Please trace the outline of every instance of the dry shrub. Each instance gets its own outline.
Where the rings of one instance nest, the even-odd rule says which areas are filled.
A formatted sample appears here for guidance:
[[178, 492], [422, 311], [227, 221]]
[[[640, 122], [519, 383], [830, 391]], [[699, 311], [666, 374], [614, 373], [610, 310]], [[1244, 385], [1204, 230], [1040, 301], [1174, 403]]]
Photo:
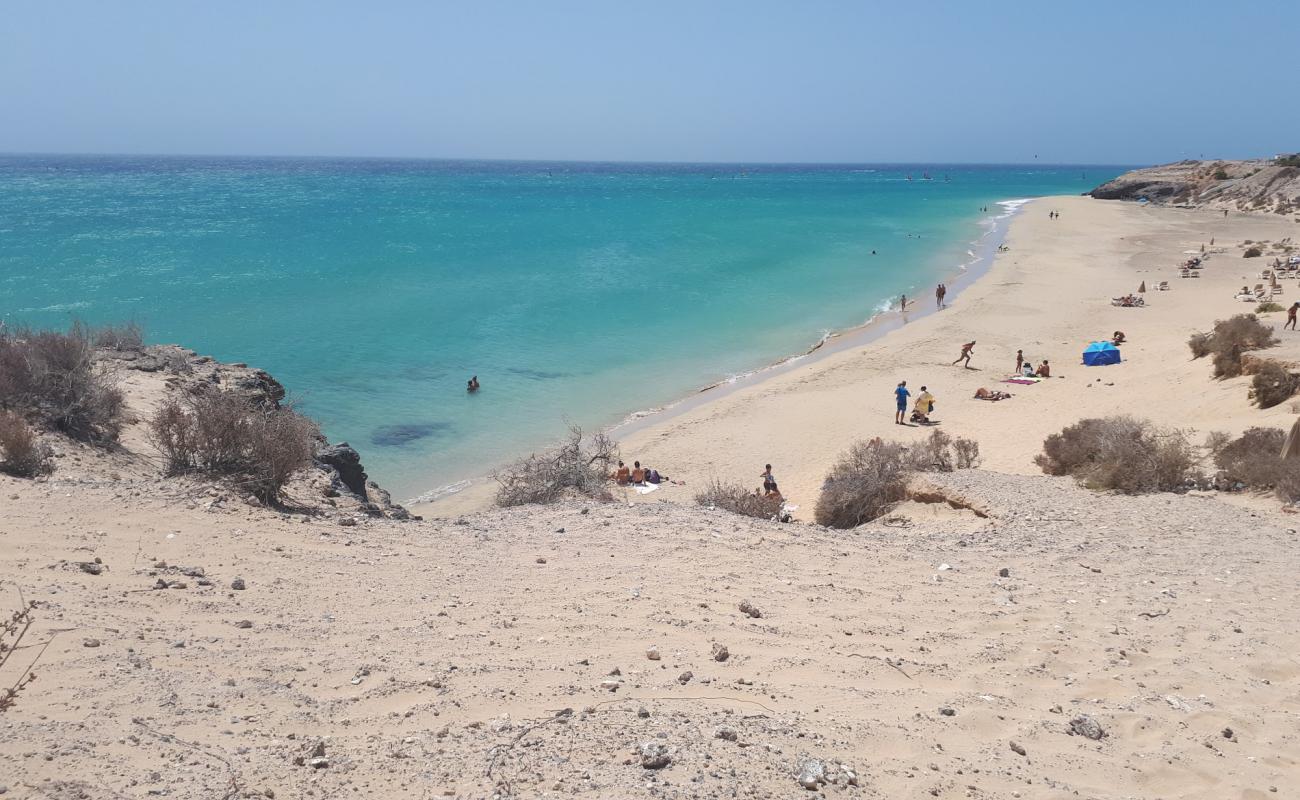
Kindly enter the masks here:
[[702, 506], [721, 509], [745, 516], [763, 519], [780, 519], [783, 501], [777, 496], [768, 496], [746, 489], [738, 483], [725, 483], [715, 480], [695, 495], [695, 502]]
[[909, 480], [912, 474], [919, 472], [949, 472], [975, 466], [979, 458], [979, 445], [972, 440], [952, 437], [934, 429], [927, 439], [913, 447], [878, 439], [855, 443], [839, 460], [826, 478], [815, 511], [816, 522], [829, 527], [851, 528], [882, 516], [898, 503], [910, 497]]
[[107, 325], [91, 329], [91, 337], [95, 347], [127, 352], [141, 352], [144, 348], [143, 328], [137, 323], [133, 321], [118, 325]]
[[125, 403], [112, 374], [96, 366], [95, 351], [90, 330], [78, 324], [67, 333], [21, 329], [0, 332], [0, 408], [24, 412], [28, 416], [78, 439], [95, 442], [114, 441], [120, 432]]
[[1215, 466], [1220, 470], [1219, 483], [1227, 488], [1272, 489], [1284, 500], [1293, 501], [1300, 497], [1300, 460], [1282, 458], [1281, 453], [1287, 435], [1285, 431], [1274, 428], [1252, 427], [1235, 440], [1222, 433], [1216, 436], [1218, 446], [1211, 449]]
[[52, 466], [50, 450], [44, 443], [40, 442], [37, 434], [19, 414], [0, 410], [0, 471], [19, 477], [32, 477], [49, 472]]
[[1272, 360], [1260, 360], [1255, 366], [1250, 395], [1260, 408], [1270, 408], [1288, 400], [1300, 390], [1300, 375], [1293, 373], [1280, 363]]
[[274, 408], [256, 404], [237, 394], [210, 388], [179, 398], [169, 398], [159, 408], [149, 422], [149, 436], [163, 457], [168, 474], [197, 473], [231, 479], [264, 502], [275, 503], [292, 474], [310, 466], [320, 434], [315, 424], [289, 406]]
[[1188, 341], [1188, 345], [1192, 353], [1194, 359], [1198, 359], [1211, 353], [1212, 334], [1205, 332], [1197, 332], [1192, 334]]
[[1263, 349], [1276, 345], [1278, 341], [1273, 334], [1273, 328], [1260, 322], [1254, 314], [1240, 314], [1225, 320], [1216, 321], [1211, 334], [1196, 334], [1188, 341], [1195, 358], [1205, 354], [1213, 354], [1213, 373], [1216, 378], [1236, 377], [1242, 374], [1242, 355], [1249, 351]]
[[[35, 621], [32, 613], [36, 606], [36, 601], [26, 601], [19, 591], [19, 609], [10, 612], [7, 619], [0, 617], [0, 675], [5, 675], [8, 663], [17, 651], [24, 648], [21, 643]], [[15, 706], [20, 692], [26, 689], [37, 677], [34, 671], [35, 658], [18, 672], [16, 679], [11, 674], [1, 679], [3, 688], [0, 688], [0, 713], [8, 712]], [[39, 659], [41, 650], [37, 652], [36, 659]]]
[[1192, 449], [1183, 432], [1158, 428], [1148, 421], [1125, 416], [1085, 419], [1046, 438], [1043, 452], [1034, 460], [1049, 475], [1072, 475], [1090, 488], [1115, 490], [1131, 494], [1177, 490], [1185, 487], [1193, 475], [1195, 460]]
[[828, 527], [852, 528], [875, 519], [886, 513], [895, 505], [908, 498], [908, 476], [910, 469], [907, 448], [898, 443], [874, 439], [868, 442], [856, 442], [841, 456], [825, 479], [815, 510], [815, 522]]
[[1253, 246], [1246, 249], [1243, 254], [1243, 258], [1250, 258], [1259, 257], [1263, 254], [1261, 248]]
[[567, 494], [605, 500], [612, 498], [606, 484], [619, 458], [618, 444], [601, 432], [586, 441], [581, 428], [571, 425], [568, 436], [559, 447], [541, 454], [533, 454], [518, 460], [495, 472], [493, 476], [499, 485], [495, 498], [496, 504], [503, 507], [556, 502]]
[[1255, 309], [1255, 314], [1270, 313], [1274, 313], [1284, 311], [1285, 307], [1275, 302], [1270, 301], [1266, 301], [1257, 305]]

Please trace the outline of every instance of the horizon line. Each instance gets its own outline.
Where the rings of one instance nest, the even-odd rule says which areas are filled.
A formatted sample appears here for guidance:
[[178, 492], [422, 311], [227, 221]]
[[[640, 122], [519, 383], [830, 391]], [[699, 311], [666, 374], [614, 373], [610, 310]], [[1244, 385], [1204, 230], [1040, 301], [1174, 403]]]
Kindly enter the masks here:
[[[1015, 166], [1116, 167], [1135, 168], [1155, 165], [1141, 163], [1128, 163], [1031, 161], [1027, 162], [1005, 161], [969, 161], [965, 162], [917, 161], [727, 161], [648, 160], [532, 158], [361, 155], [249, 154], [190, 153], [141, 153], [22, 151], [0, 151], [0, 157], [153, 158], [264, 159], [391, 161], [455, 162], [466, 163], [645, 165], [678, 166], [804, 166], [808, 167], [829, 166]], [[1199, 161], [1230, 161], [1243, 159], [1191, 159]]]

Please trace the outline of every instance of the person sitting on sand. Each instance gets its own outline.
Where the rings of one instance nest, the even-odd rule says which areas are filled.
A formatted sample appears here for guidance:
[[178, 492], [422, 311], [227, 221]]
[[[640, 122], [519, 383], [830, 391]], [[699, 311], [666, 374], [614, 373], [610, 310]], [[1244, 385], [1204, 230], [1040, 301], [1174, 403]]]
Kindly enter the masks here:
[[467, 391], [471, 393], [476, 392], [480, 388], [480, 384], [475, 374], [467, 383]]
[[934, 396], [928, 392], [927, 387], [921, 386], [921, 393], [917, 398], [914, 411], [920, 421], [927, 424], [930, 422], [929, 415], [934, 406]]
[[765, 469], [760, 476], [763, 480], [763, 491], [767, 495], [779, 494], [777, 482], [772, 472], [772, 468], [771, 464], [766, 464]]
[[1035, 377], [1046, 378], [1050, 378], [1050, 368], [1047, 360], [1045, 358], [1035, 373]]
[[618, 467], [611, 477], [619, 485], [628, 485], [630, 478], [630, 470], [621, 459], [618, 463]]
[[630, 477], [631, 483], [638, 485], [644, 485], [646, 481], [646, 471], [641, 465], [639, 461], [634, 461], [634, 465]]
[[1126, 340], [1125, 334], [1121, 331], [1115, 331], [1112, 338], [1112, 343], [1116, 346], [1123, 344]]

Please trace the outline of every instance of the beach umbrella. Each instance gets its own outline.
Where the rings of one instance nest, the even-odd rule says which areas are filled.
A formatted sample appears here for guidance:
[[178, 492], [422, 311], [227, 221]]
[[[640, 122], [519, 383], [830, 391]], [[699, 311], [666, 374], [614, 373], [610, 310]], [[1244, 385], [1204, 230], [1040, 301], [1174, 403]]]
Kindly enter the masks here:
[[1144, 293], [1146, 292], [1146, 288], [1145, 281], [1142, 281], [1139, 286], [1138, 291], [1140, 293]]
[[1121, 363], [1121, 352], [1111, 341], [1098, 341], [1090, 344], [1083, 352], [1082, 356], [1083, 364], [1087, 366], [1101, 366]]

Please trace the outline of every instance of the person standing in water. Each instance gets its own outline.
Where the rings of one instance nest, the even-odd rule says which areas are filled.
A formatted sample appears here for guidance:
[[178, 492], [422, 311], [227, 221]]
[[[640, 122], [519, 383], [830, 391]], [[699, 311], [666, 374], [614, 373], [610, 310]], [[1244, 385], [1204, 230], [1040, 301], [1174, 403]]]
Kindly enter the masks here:
[[467, 383], [467, 391], [470, 393], [474, 393], [480, 388], [480, 384], [476, 375], [474, 375]]
[[900, 310], [905, 312], [908, 303], [907, 298], [905, 294], [902, 294], [900, 301]]

